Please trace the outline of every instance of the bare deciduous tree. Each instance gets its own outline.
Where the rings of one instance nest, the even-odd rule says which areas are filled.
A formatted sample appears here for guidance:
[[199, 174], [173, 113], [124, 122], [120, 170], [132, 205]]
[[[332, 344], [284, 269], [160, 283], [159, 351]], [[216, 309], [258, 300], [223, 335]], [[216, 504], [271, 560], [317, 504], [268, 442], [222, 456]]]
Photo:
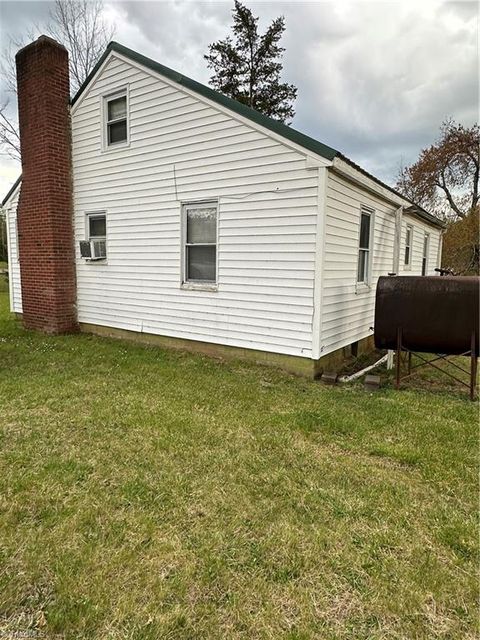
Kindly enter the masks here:
[[[105, 20], [103, 0], [55, 0], [54, 6], [50, 13], [49, 20], [43, 29], [46, 33], [64, 45], [69, 52], [71, 91], [75, 93], [92, 70], [114, 34], [114, 28], [108, 26]], [[0, 107], [0, 148], [14, 159], [20, 160], [20, 144], [17, 118], [12, 114], [17, 109], [9, 108], [12, 99], [8, 99]], [[38, 25], [30, 29], [23, 40], [11, 39], [9, 44], [1, 56], [0, 66], [7, 91], [11, 97], [16, 96], [15, 52], [37, 36], [43, 30]]]
[[7, 116], [6, 111], [9, 103], [7, 100], [0, 108], [0, 145], [11, 158], [18, 160], [20, 160], [20, 138], [18, 130], [18, 123], [16, 118], [11, 118]]
[[54, 7], [50, 15], [51, 20], [47, 28], [49, 35], [66, 46], [69, 52], [71, 89], [74, 94], [87, 77], [104, 51], [108, 43], [113, 37], [114, 29], [107, 26], [104, 17], [104, 9], [103, 0], [56, 0]]
[[480, 199], [479, 185], [480, 171], [480, 129], [477, 123], [469, 128], [448, 119], [441, 125], [439, 139], [428, 148], [422, 150], [417, 161], [413, 164], [400, 170], [397, 180], [397, 189], [414, 201], [435, 213], [442, 215], [448, 219], [463, 219], [478, 206]]

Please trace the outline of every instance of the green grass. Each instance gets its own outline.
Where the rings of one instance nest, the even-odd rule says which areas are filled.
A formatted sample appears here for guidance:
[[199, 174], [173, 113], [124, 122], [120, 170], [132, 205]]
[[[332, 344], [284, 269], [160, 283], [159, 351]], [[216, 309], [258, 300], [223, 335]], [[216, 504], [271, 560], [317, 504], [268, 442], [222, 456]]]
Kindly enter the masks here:
[[469, 401], [466, 393], [446, 389], [365, 392], [361, 386], [327, 387], [260, 367], [232, 363], [88, 336], [47, 337], [22, 330], [8, 313], [6, 296], [1, 294], [0, 331], [0, 635], [33, 629], [41, 637], [112, 639], [353, 639], [472, 639], [478, 637], [477, 405]]

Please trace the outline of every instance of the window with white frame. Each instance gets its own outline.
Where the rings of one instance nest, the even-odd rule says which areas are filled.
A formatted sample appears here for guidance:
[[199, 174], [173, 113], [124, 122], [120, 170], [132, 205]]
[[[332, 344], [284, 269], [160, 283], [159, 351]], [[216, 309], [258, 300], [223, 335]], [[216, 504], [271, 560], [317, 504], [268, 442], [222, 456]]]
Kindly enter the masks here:
[[372, 211], [362, 208], [361, 212], [360, 221], [359, 246], [358, 255], [357, 282], [360, 283], [368, 284], [370, 277], [370, 259], [371, 241]]
[[422, 261], [422, 274], [424, 277], [427, 273], [428, 267], [428, 261], [429, 241], [429, 237], [430, 237], [428, 233], [425, 233], [424, 236], [423, 248]]
[[183, 204], [184, 252], [184, 283], [216, 283], [217, 277], [217, 217], [218, 207], [216, 202], [207, 202], [203, 203]]
[[88, 239], [90, 243], [91, 258], [96, 259], [104, 259], [107, 257], [106, 236], [106, 215], [103, 211], [98, 213], [93, 213], [87, 214], [87, 219]]
[[105, 146], [110, 147], [127, 143], [128, 141], [128, 125], [127, 102], [127, 95], [125, 90], [121, 92], [104, 98], [105, 132]]
[[405, 247], [404, 262], [405, 267], [410, 267], [412, 258], [413, 230], [413, 225], [406, 225]]

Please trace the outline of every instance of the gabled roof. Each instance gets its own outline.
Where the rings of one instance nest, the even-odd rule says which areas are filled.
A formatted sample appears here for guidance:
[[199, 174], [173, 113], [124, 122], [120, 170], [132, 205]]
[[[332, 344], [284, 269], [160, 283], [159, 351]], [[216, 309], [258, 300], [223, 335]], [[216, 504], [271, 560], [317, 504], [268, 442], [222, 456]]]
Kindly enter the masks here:
[[[112, 40], [108, 45], [104, 53], [81, 86], [71, 101], [72, 106], [78, 101], [104, 62], [111, 52], [116, 52], [137, 63], [212, 101], [236, 113], [298, 145], [330, 161], [337, 158], [346, 162], [358, 171], [392, 193], [413, 205], [412, 214], [436, 226], [443, 228], [445, 224], [439, 219], [426, 211], [388, 185], [366, 171], [335, 149], [255, 110], [163, 65]], [[2, 206], [4, 205], [20, 181], [20, 176], [3, 201]]]
[[231, 110], [244, 117], [325, 158], [330, 161], [339, 153], [334, 149], [292, 128], [249, 107], [171, 69], [116, 42], [112, 41], [108, 45], [106, 50], [80, 88], [72, 100], [72, 106], [78, 100], [110, 52], [114, 51], [158, 73], [182, 86]]
[[14, 183], [2, 201], [1, 204], [2, 208], [5, 205], [20, 183], [21, 181], [22, 175], [20, 175]]

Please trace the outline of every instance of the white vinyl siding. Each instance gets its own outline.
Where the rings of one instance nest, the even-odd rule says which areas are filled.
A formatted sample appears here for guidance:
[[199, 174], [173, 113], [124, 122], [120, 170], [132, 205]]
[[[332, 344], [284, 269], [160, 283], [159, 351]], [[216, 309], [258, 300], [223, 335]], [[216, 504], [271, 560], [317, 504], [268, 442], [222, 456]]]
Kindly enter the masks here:
[[[395, 234], [395, 215], [398, 208], [334, 172], [328, 171], [326, 206], [325, 241], [324, 245], [321, 322], [321, 356], [373, 334], [371, 330], [374, 320], [375, 290], [378, 277], [392, 272]], [[371, 255], [371, 269], [370, 280], [367, 285], [357, 283], [360, 213], [363, 206], [373, 210], [370, 251]], [[423, 231], [427, 225], [410, 216], [404, 216], [404, 221], [414, 226], [411, 269], [407, 273], [420, 276], [422, 248], [417, 246], [417, 241], [423, 242]], [[431, 237], [429, 252], [429, 272], [433, 273], [440, 235], [439, 230], [428, 226]], [[400, 251], [404, 254], [404, 233]]]
[[7, 230], [8, 252], [9, 287], [10, 301], [10, 310], [17, 313], [22, 313], [22, 302], [21, 283], [20, 266], [18, 250], [17, 206], [19, 197], [20, 187], [18, 187], [4, 207], [6, 214]]
[[[75, 228], [76, 232], [78, 321], [137, 331], [274, 352], [311, 357], [318, 171], [306, 168], [305, 156], [156, 76], [113, 56], [72, 113]], [[182, 203], [217, 200], [218, 204], [217, 234], [218, 248], [217, 291], [182, 289]], [[129, 84], [129, 147], [116, 149], [111, 153], [102, 153], [101, 138], [100, 97]], [[108, 211], [108, 265], [97, 263], [94, 268], [78, 257], [78, 240], [84, 238], [84, 212], [100, 207]]]

